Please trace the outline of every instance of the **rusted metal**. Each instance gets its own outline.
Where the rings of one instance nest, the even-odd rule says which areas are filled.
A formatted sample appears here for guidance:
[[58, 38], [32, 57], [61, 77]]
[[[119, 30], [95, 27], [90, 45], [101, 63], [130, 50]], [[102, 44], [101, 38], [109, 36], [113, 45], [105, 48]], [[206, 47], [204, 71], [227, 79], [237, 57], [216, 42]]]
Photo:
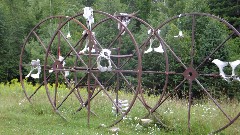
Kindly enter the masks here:
[[193, 81], [194, 80], [198, 77], [198, 73], [197, 72], [194, 68], [190, 67], [189, 67], [183, 72], [183, 76], [189, 81]]
[[[234, 34], [240, 37], [240, 35], [238, 31], [231, 25], [226, 21], [223, 19], [216, 16], [204, 13], [187, 13], [185, 14], [181, 14], [177, 16], [171, 18], [160, 24], [158, 28], [156, 29], [160, 29], [171, 22], [180, 18], [187, 17], [192, 18], [192, 34], [191, 39], [192, 41], [190, 49], [190, 53], [189, 57], [190, 59], [190, 63], [185, 63], [181, 60], [181, 56], [174, 51], [171, 47], [171, 45], [168, 45], [164, 39], [161, 39], [169, 52], [171, 52], [169, 54], [173, 56], [178, 63], [180, 64], [183, 69], [185, 69], [182, 74], [184, 78], [184, 80], [180, 82], [178, 86], [174, 89], [175, 92], [178, 91], [178, 87], [180, 87], [187, 79], [188, 81], [189, 89], [188, 114], [188, 127], [190, 131], [191, 106], [192, 102], [192, 93], [193, 85], [198, 85], [203, 91], [223, 114], [229, 121], [226, 125], [221, 128], [214, 131], [213, 133], [217, 133], [231, 125], [239, 116], [239, 113], [238, 115], [231, 118], [228, 113], [224, 111], [224, 110], [217, 101], [212, 96], [208, 91], [198, 79], [200, 76], [211, 77], [219, 77], [219, 75], [206, 73], [206, 74], [200, 72], [199, 68], [205, 65], [214, 54], [218, 51], [223, 48], [224, 44], [226, 47], [226, 43]], [[229, 28], [232, 32], [226, 39], [210, 52], [208, 56], [206, 56], [196, 67], [196, 61], [195, 63], [194, 59], [196, 48], [195, 42], [196, 36], [195, 38], [196, 22], [196, 17], [207, 17], [217, 21], [223, 24]], [[173, 94], [169, 93], [160, 103], [157, 103], [156, 107], [153, 108], [152, 112], [154, 112], [169, 96]], [[171, 72], [173, 71], [168, 71]]]
[[40, 87], [35, 90], [32, 94], [29, 94], [32, 96], [28, 96], [30, 95], [28, 94], [24, 84], [23, 71], [23, 57], [25, 52], [23, 51], [25, 51], [25, 47], [32, 35], [34, 35], [38, 40], [42, 46], [44, 50], [45, 51], [46, 51], [46, 47], [44, 46], [42, 41], [36, 33], [35, 31], [42, 25], [47, 22], [52, 20], [64, 17], [65, 16], [51, 16], [47, 18], [38, 23], [29, 33], [27, 37], [26, 37], [23, 45], [22, 48], [20, 56], [19, 67], [20, 80], [25, 96], [30, 103], [31, 101], [31, 99], [33, 95], [37, 92]]
[[[83, 14], [83, 12], [71, 17], [65, 16], [55, 16], [47, 18], [36, 25], [31, 31], [26, 38], [23, 45], [20, 57], [19, 68], [20, 79], [24, 93], [28, 101], [32, 103], [32, 98], [44, 84], [48, 99], [54, 111], [62, 117], [64, 118], [59, 111], [71, 94], [74, 94], [79, 103], [79, 108], [75, 110], [78, 112], [85, 108], [87, 109], [87, 123], [89, 126], [91, 114], [98, 115], [91, 110], [91, 101], [98, 96], [100, 92], [103, 92], [110, 101], [110, 104], [113, 104], [119, 117], [111, 123], [109, 123], [109, 127], [115, 125], [121, 121], [130, 111], [136, 100], [139, 100], [148, 112], [145, 116], [145, 118], [153, 115], [163, 126], [167, 126], [153, 113], [171, 96], [178, 92], [187, 80], [188, 87], [188, 129], [190, 130], [191, 125], [190, 121], [191, 117], [191, 108], [193, 100], [192, 94], [194, 85], [198, 85], [202, 90], [218, 108], [229, 121], [219, 129], [214, 129], [213, 133], [217, 133], [228, 127], [238, 119], [239, 113], [235, 116], [230, 116], [211, 95], [206, 88], [199, 79], [201, 77], [215, 77], [220, 78], [221, 76], [215, 73], [204, 73], [200, 72], [200, 68], [204, 66], [214, 54], [218, 51], [225, 45], [227, 41], [231, 39], [234, 34], [240, 37], [240, 33], [231, 25], [226, 21], [216, 16], [204, 13], [188, 13], [175, 16], [163, 22], [155, 29], [143, 20], [135, 16], [136, 13], [130, 14], [125, 14], [111, 15], [105, 12], [99, 11], [93, 11], [95, 16], [104, 16], [99, 21], [89, 28], [85, 23], [79, 21]], [[219, 21], [228, 27], [232, 32], [225, 40], [216, 47], [199, 63], [194, 59], [197, 51], [196, 35], [197, 17], [207, 17]], [[41, 59], [44, 61], [42, 65], [44, 73], [41, 79], [40, 85], [33, 91], [35, 92], [29, 94], [26, 89], [24, 83], [24, 67], [28, 65], [22, 61], [25, 54], [25, 47], [31, 40], [31, 36], [35, 37], [37, 41], [43, 49], [45, 56]], [[189, 48], [189, 63], [182, 60], [182, 55], [177, 53], [177, 51], [168, 43], [166, 39], [157, 32], [172, 22], [185, 17], [191, 18], [191, 42]], [[158, 100], [154, 106], [150, 106], [144, 96], [144, 92], [142, 81], [142, 75], [149, 75], [150, 74], [164, 76], [164, 82], [158, 82], [163, 85], [160, 89], [162, 90]], [[152, 38], [162, 45], [163, 53], [158, 56], [164, 58], [163, 64], [159, 66], [159, 70], [143, 70], [142, 60], [148, 54], [143, 54]], [[118, 32], [108, 45], [101, 45], [101, 42], [94, 36], [94, 31], [106, 23], [111, 21], [121, 26]], [[99, 78], [100, 71], [95, 61], [102, 49], [107, 49], [117, 53], [109, 55], [113, 70], [107, 71], [112, 75], [103, 83]], [[137, 41], [132, 32], [124, 25], [122, 21], [125, 17], [136, 20], [142, 24], [152, 32], [144, 41]], [[119, 101], [119, 91], [122, 83], [122, 80], [125, 84], [133, 93], [128, 109], [124, 113], [120, 114]], [[81, 30], [85, 32], [74, 44], [64, 35], [64, 27], [71, 22], [74, 22]], [[45, 23], [53, 20], [58, 20], [58, 27], [54, 28], [54, 33], [50, 35], [51, 39], [46, 43], [43, 42], [43, 38], [36, 31]], [[123, 40], [121, 36], [125, 33], [130, 38], [131, 44], [134, 48], [133, 52], [125, 54], [121, 53]], [[60, 77], [62, 77], [69, 89], [69, 93], [59, 100], [57, 95], [58, 91], [58, 85], [60, 81]], [[168, 83], [172, 76], [180, 76], [184, 79], [176, 83], [172, 93], [168, 89]], [[181, 70], [175, 71], [171, 71], [169, 59], [170, 57], [176, 61], [180, 66]], [[107, 90], [111, 80], [115, 80], [115, 97], [112, 97]], [[134, 86], [127, 78], [125, 73], [131, 73], [138, 81]], [[73, 57], [75, 60], [74, 64], [64, 67], [63, 61], [70, 57]], [[132, 69], [124, 69], [126, 65], [130, 64], [134, 57], [137, 59], [137, 65]], [[62, 54], [61, 48], [64, 43], [64, 42], [69, 49], [64, 55], [63, 60], [59, 61]], [[51, 81], [55, 83], [55, 91], [52, 96], [48, 85]], [[87, 97], [85, 100], [79, 89], [84, 86], [87, 90]], [[70, 81], [63, 73], [67, 71], [73, 73], [74, 78]], [[89, 48], [88, 53], [80, 53], [80, 49], [84, 47], [84, 42]], [[57, 39], [57, 54], [54, 54], [54, 40]], [[78, 73], [82, 73], [85, 75], [78, 77]], [[184, 38], [184, 35], [179, 35], [178, 38]], [[95, 49], [95, 54], [91, 51]], [[112, 58], [116, 60], [114, 64]], [[52, 70], [52, 73], [48, 73]]]

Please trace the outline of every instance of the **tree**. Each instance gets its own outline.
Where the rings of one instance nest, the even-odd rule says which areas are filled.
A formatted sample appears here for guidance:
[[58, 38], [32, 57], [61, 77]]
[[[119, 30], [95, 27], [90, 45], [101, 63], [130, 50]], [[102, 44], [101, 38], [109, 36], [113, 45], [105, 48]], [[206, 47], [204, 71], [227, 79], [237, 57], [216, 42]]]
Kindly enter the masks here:
[[29, 30], [34, 26], [31, 21], [34, 20], [29, 18], [31, 16], [28, 11], [27, 8], [23, 8], [28, 6], [28, 4], [27, 0], [20, 1], [14, 0], [9, 1], [7, 0], [1, 0], [2, 8], [4, 12], [2, 13], [4, 22], [2, 22], [2, 26], [4, 26], [4, 30], [5, 29], [3, 38], [0, 39], [3, 40], [2, 52], [4, 54], [0, 56], [4, 57], [4, 59], [1, 66], [2, 70], [0, 72], [0, 77], [1, 75], [0, 81], [4, 81], [5, 82], [17, 77], [19, 73], [18, 72], [18, 66], [20, 51], [21, 46], [23, 42], [24, 36], [26, 36], [27, 31], [31, 31]]
[[8, 81], [4, 78], [7, 76], [5, 71], [6, 67], [6, 59], [5, 59], [7, 55], [7, 53], [6, 46], [4, 42], [4, 38], [6, 38], [5, 31], [6, 33], [6, 30], [4, 24], [4, 19], [5, 21], [2, 11], [3, 11], [1, 6], [0, 11], [0, 45], [2, 49], [0, 51], [0, 57], [1, 55], [0, 64], [1, 64], [0, 69], [0, 80], [3, 81]]
[[229, 0], [225, 1], [217, 0], [208, 0], [209, 6], [211, 10], [210, 12], [216, 15], [218, 15], [226, 19], [231, 24], [240, 31], [240, 0]]

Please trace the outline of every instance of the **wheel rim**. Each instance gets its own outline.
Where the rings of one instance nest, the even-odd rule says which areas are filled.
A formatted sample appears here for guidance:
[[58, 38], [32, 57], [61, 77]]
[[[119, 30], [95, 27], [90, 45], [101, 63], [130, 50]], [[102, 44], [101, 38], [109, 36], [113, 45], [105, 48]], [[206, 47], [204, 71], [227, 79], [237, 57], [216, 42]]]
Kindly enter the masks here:
[[[228, 122], [223, 126], [218, 126], [223, 128], [216, 129], [210, 132], [216, 133], [231, 125], [239, 117], [239, 113], [233, 114], [233, 118], [230, 118], [229, 113], [226, 109], [224, 110], [221, 106], [219, 102], [208, 92], [209, 84], [206, 84], [204, 77], [216, 77], [216, 73], [208, 73], [210, 72], [205, 73], [203, 69], [206, 65], [210, 63], [208, 58], [217, 58], [217, 54], [218, 55], [223, 52], [224, 46], [229, 43], [234, 33], [235, 37], [239, 38], [239, 32], [231, 25], [226, 21], [218, 17], [209, 14], [201, 13], [187, 13], [185, 14], [181, 14], [177, 16], [171, 18], [161, 24], [157, 29], [160, 29], [166, 32], [164, 36], [162, 36], [162, 41], [167, 49], [168, 53], [170, 73], [172, 69], [171, 64], [178, 64], [178, 69], [172, 71], [179, 71], [172, 75], [178, 77], [179, 75], [178, 83], [176, 83], [174, 87], [171, 88], [174, 92], [165, 95], [165, 97], [161, 102], [156, 105], [152, 111], [153, 112], [161, 105], [163, 104], [168, 97], [172, 95], [176, 92], [183, 89], [183, 86], [187, 85], [188, 89], [188, 94], [186, 94], [188, 98], [188, 128], [190, 131], [191, 112], [191, 108], [193, 100], [193, 91], [197, 89], [201, 89], [213, 103], [217, 108], [219, 112], [221, 112]], [[196, 59], [196, 55], [200, 53], [196, 51], [199, 49], [198, 38], [201, 36], [197, 25], [202, 25], [198, 23], [200, 19], [206, 19], [207, 18], [210, 25], [213, 21], [217, 26], [221, 26], [220, 28], [231, 30], [230, 34], [227, 33], [221, 42], [214, 43], [218, 45], [213, 46], [211, 51], [207, 51], [206, 55], [204, 54], [200, 57], [198, 61]], [[175, 36], [170, 37], [166, 33], [171, 31], [166, 30], [168, 25], [168, 28], [173, 27], [179, 24], [179, 20], [183, 21], [186, 25], [187, 22], [191, 24], [188, 29], [179, 26], [179, 35]], [[170, 40], [174, 41], [174, 38], [176, 38], [175, 42], [179, 43], [178, 49], [175, 47], [174, 49], [174, 43]], [[184, 38], [188, 38], [190, 43], [184, 42]], [[173, 77], [170, 75], [169, 77], [171, 82]], [[189, 52], [185, 55], [180, 52]], [[180, 32], [180, 31], [184, 33], [182, 38]], [[181, 19], [184, 18], [189, 18], [191, 19]], [[230, 58], [226, 60], [230, 60]], [[190, 45], [187, 47], [185, 46]]]
[[[113, 100], [107, 93], [106, 89], [105, 89], [103, 84], [99, 81], [95, 72], [98, 72], [91, 66], [95, 64], [90, 61], [93, 60], [94, 62], [94, 54], [90, 53], [90, 50], [88, 53], [88, 61], [86, 62], [84, 61], [85, 59], [81, 57], [85, 55], [82, 55], [78, 54], [78, 53], [75, 49], [71, 47], [73, 53], [77, 56], [78, 60], [79, 62], [79, 60], [83, 63], [85, 63], [85, 69], [82, 69], [88, 72], [86, 73], [88, 79], [87, 84], [87, 89], [88, 93], [90, 93], [91, 85], [90, 83], [92, 79], [93, 80], [100, 86], [100, 88], [107, 96], [111, 101], [114, 104]], [[133, 97], [130, 103], [129, 107], [126, 111], [126, 112], [121, 115], [118, 120], [117, 120], [113, 123], [116, 124], [123, 119], [124, 116], [129, 112], [135, 101], [138, 93], [138, 89], [140, 88], [140, 84], [137, 84], [137, 85], [134, 96]], [[135, 55], [138, 60], [138, 63], [141, 63], [141, 59], [136, 41], [135, 42], [134, 38], [131, 33], [127, 28], [125, 28], [126, 32], [131, 36], [129, 36], [134, 45], [134, 47], [137, 53]], [[59, 107], [56, 106], [50, 95], [49, 89], [47, 83], [50, 81], [45, 78], [44, 79], [45, 87], [48, 94], [49, 101], [50, 101], [56, 113]], [[141, 64], [136, 64], [138, 65], [134, 68], [138, 69], [137, 71], [133, 72], [139, 81], [140, 79], [141, 81]], [[95, 14], [101, 14], [108, 17], [117, 22], [118, 22], [122, 23], [117, 19], [111, 15], [108, 14], [100, 11], [94, 11]], [[60, 30], [62, 26], [63, 26], [68, 22], [64, 22], [55, 33], [50, 42], [48, 48], [48, 52], [51, 50], [51, 47], [55, 37], [57, 36], [57, 31], [59, 31]], [[44, 73], [44, 77], [47, 77], [47, 73], [49, 69], [47, 68], [49, 64], [48, 61], [48, 55], [49, 53], [47, 53], [45, 59]], [[88, 94], [87, 102], [88, 110], [88, 123], [89, 125], [90, 113], [90, 104], [91, 96], [88, 96], [91, 94]], [[86, 30], [89, 35], [91, 35], [92, 36], [88, 36], [88, 41], [94, 41], [91, 39], [96, 38], [91, 34], [93, 34], [91, 30], [90, 32], [85, 26], [81, 24], [81, 27], [85, 27], [84, 30]], [[112, 61], [111, 62], [113, 67], [116, 68], [116, 64]], [[74, 18], [75, 18], [82, 15], [83, 14], [78, 14], [78, 15], [71, 17]], [[81, 67], [76, 67], [75, 70], [79, 68], [80, 71], [81, 69]], [[115, 70], [115, 72], [117, 72], [121, 73], [123, 71], [119, 71]], [[101, 46], [99, 45], [101, 44], [97, 43], [98, 46]], [[94, 40], [97, 42], [98, 42], [98, 40]], [[80, 79], [80, 83], [81, 81], [83, 79]], [[125, 72], [128, 72], [126, 69]], [[80, 45], [80, 49], [82, 49], [81, 47]], [[79, 86], [78, 84], [75, 86]], [[68, 19], [71, 20], [71, 18]], [[97, 28], [96, 26], [95, 30]], [[126, 83], [128, 83], [127, 80]]]

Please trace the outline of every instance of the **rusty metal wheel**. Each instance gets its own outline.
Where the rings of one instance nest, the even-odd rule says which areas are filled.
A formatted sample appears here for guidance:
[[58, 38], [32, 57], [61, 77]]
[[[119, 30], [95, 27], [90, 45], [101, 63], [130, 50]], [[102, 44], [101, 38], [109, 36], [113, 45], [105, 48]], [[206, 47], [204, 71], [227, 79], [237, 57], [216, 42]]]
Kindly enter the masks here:
[[[94, 19], [95, 23], [91, 24], [87, 20], [87, 26], [85, 23], [84, 13], [78, 14], [70, 18], [57, 29], [48, 45], [44, 67], [44, 80], [45, 86], [49, 100], [54, 110], [63, 116], [62, 110], [69, 100], [71, 100], [70, 96], [74, 93], [80, 101], [78, 107], [75, 106], [75, 112], [84, 112], [82, 108], [87, 108], [87, 122], [89, 125], [91, 114], [94, 114], [108, 124], [111, 123], [115, 124], [121, 121], [131, 109], [138, 95], [140, 87], [141, 77], [141, 58], [138, 46], [132, 34], [126, 26], [122, 22], [112, 15], [99, 11], [93, 11]], [[72, 19], [79, 20], [83, 20], [84, 23], [78, 22], [78, 27], [74, 27], [73, 33], [80, 33], [77, 35], [73, 35], [68, 40], [61, 31]], [[74, 82], [69, 92], [61, 97], [57, 96], [60, 89], [58, 86], [61, 83], [66, 82], [69, 87], [71, 79]], [[119, 105], [121, 100], [128, 100], [128, 107], [123, 111]], [[119, 91], [129, 93], [130, 97], [126, 99], [119, 94]], [[104, 106], [98, 102], [99, 98], [106, 99]], [[108, 118], [102, 118], [100, 114], [103, 112], [109, 116]], [[117, 117], [112, 113], [113, 107], [118, 114]], [[65, 77], [64, 72], [69, 71], [69, 77]], [[54, 93], [51, 89], [50, 84], [54, 84]], [[55, 55], [55, 59], [53, 62], [50, 58]], [[65, 47], [65, 53], [60, 49]], [[118, 24], [122, 28], [118, 30]], [[128, 49], [122, 49], [128, 45]], [[99, 107], [103, 110], [99, 113]], [[106, 31], [108, 32], [101, 33], [101, 31]]]
[[[42, 70], [46, 52], [48, 47], [47, 46], [51, 36], [52, 36], [54, 32], [61, 23], [62, 22], [67, 21], [65, 20], [69, 17], [63, 16], [52, 16], [45, 19], [40, 22], [30, 31], [25, 40], [22, 46], [21, 50], [19, 66], [20, 81], [22, 86], [23, 91], [25, 95], [25, 96], [29, 102], [32, 102], [34, 96], [39, 90], [44, 85], [43, 80]], [[36, 86], [33, 90], [32, 86], [30, 89], [26, 84], [27, 82], [31, 82], [36, 83]], [[32, 58], [34, 59], [29, 59]]]
[[[81, 13], [72, 17], [60, 16], [50, 17], [42, 21], [35, 26], [28, 35], [23, 44], [20, 59], [19, 67], [20, 79], [24, 93], [30, 103], [34, 95], [45, 85], [47, 96], [54, 110], [64, 118], [66, 116], [63, 110], [75, 108], [73, 112], [82, 112], [86, 107], [87, 115], [87, 123], [90, 124], [90, 115], [100, 116], [101, 113], [109, 114], [109, 118], [100, 118], [112, 126], [120, 122], [132, 110], [134, 102], [139, 100], [148, 113], [145, 117], [152, 115], [163, 125], [165, 125], [158, 116], [161, 115], [161, 106], [170, 98], [181, 97], [188, 98], [188, 117], [187, 121], [189, 131], [191, 126], [192, 106], [198, 103], [194, 98], [202, 98], [202, 101], [211, 102], [216, 111], [220, 115], [207, 115], [210, 123], [212, 119], [224, 118], [220, 124], [215, 123], [214, 127], [209, 132], [216, 133], [221, 131], [235, 122], [240, 115], [239, 109], [235, 107], [228, 109], [222, 107], [223, 102], [219, 99], [215, 93], [220, 91], [227, 83], [231, 86], [227, 88], [238, 88], [240, 79], [237, 72], [240, 61], [230, 55], [238, 52], [240, 39], [240, 33], [231, 25], [225, 20], [213, 15], [202, 13], [191, 13], [181, 14], [165, 21], [155, 30], [147, 23], [131, 14], [122, 13], [114, 16], [100, 11], [94, 11], [89, 8], [85, 8], [88, 12]], [[144, 93], [160, 95], [159, 99], [155, 105], [148, 103], [147, 98]], [[26, 84], [27, 80], [35, 78], [39, 84], [34, 90], [27, 89]], [[134, 23], [139, 25], [139, 31], [133, 34], [132, 27], [136, 26]], [[127, 101], [128, 106], [124, 109], [120, 107], [122, 101]], [[126, 93], [130, 93], [128, 97], [120, 95], [122, 92]], [[105, 104], [98, 101], [106, 98]], [[64, 93], [61, 89], [69, 89]], [[202, 97], [194, 97], [199, 94]], [[46, 37], [48, 31], [50, 36]], [[35, 59], [31, 61], [29, 57]], [[41, 74], [43, 68], [44, 75]], [[99, 107], [104, 110], [100, 111]], [[148, 60], [152, 58], [152, 62]]]
[[[200, 98], [204, 101], [212, 103], [213, 108], [216, 110], [214, 113], [206, 115], [206, 113], [198, 116], [205, 116], [202, 118], [207, 120], [206, 124], [211, 122], [211, 119], [224, 119], [218, 123], [211, 123], [215, 126], [208, 132], [216, 133], [221, 131], [229, 126], [237, 120], [240, 115], [239, 108], [237, 107], [227, 108], [223, 108], [221, 104], [225, 104], [217, 96], [214, 92], [217, 92], [212, 88], [218, 88], [219, 92], [223, 85], [227, 84], [231, 86], [239, 87], [239, 75], [230, 71], [237, 71], [237, 64], [233, 64], [238, 62], [236, 58], [231, 57], [231, 54], [236, 53], [239, 45], [240, 33], [231, 25], [226, 21], [216, 16], [204, 13], [186, 13], [171, 18], [160, 24], [156, 31], [161, 30], [161, 36], [158, 36], [159, 40], [162, 41], [163, 45], [166, 49], [168, 56], [169, 71], [165, 74], [169, 75], [168, 80], [168, 92], [164, 93], [162, 98], [151, 111], [151, 114], [161, 107], [169, 98], [174, 98], [175, 96], [188, 98], [188, 105], [187, 117], [188, 129], [191, 130], [191, 117], [197, 113], [204, 113], [202, 112], [191, 112], [193, 106], [198, 104], [196, 98]], [[195, 95], [199, 95], [202, 97], [195, 97]], [[220, 69], [220, 74], [218, 73]]]

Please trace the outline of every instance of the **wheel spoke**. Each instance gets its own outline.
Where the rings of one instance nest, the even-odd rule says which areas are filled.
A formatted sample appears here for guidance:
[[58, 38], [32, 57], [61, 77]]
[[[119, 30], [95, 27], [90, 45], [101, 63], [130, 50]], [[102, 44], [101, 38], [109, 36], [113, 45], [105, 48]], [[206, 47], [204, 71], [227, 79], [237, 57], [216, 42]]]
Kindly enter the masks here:
[[187, 67], [177, 55], [166, 42], [162, 39], [161, 39], [163, 44], [168, 48], [170, 52], [181, 65], [186, 69], [187, 69]]
[[[136, 92], [134, 89], [133, 89], [131, 84], [126, 78], [123, 74], [124, 73], [118, 72], [123, 79], [124, 79], [128, 86], [133, 92], [134, 90], [134, 93], [137, 93], [137, 90]], [[142, 103], [147, 110], [151, 109], [151, 107], [147, 105], [147, 104], [143, 97], [141, 99], [138, 95], [137, 97]], [[114, 67], [117, 68], [117, 66], [112, 62], [114, 61], [111, 61]], [[139, 94], [140, 93], [142, 97], [143, 95], [142, 94], [142, 90], [139, 91], [141, 92], [138, 92]]]
[[99, 82], [97, 78], [94, 74], [90, 72], [90, 74], [95, 80], [99, 86], [100, 86], [103, 91], [107, 96], [110, 100], [115, 106], [117, 109], [121, 109], [119, 107], [114, 101], [111, 97], [107, 92], [103, 85]]
[[[77, 89], [75, 85], [73, 89], [70, 83], [63, 73], [61, 71], [61, 75], [64, 77], [65, 81], [66, 82], [68, 87], [69, 87], [70, 91], [69, 93], [62, 101], [56, 108], [59, 109], [66, 100], [72, 93], [72, 91], [80, 103], [81, 104], [83, 104], [83, 101], [81, 96], [80, 93], [76, 93], [75, 89], [76, 91]], [[81, 79], [81, 80], [84, 79], [85, 76]], [[81, 81], [78, 82], [80, 83]]]
[[174, 91], [166, 95], [165, 98], [160, 99], [162, 98], [160, 98], [158, 102], [155, 106], [155, 107], [152, 108], [151, 112], [152, 114], [155, 110], [156, 111], [157, 108], [163, 103], [171, 96], [178, 91], [179, 87], [183, 85], [182, 84], [186, 81], [185, 77], [184, 80], [181, 81], [174, 89]]
[[[87, 114], [88, 119], [87, 122], [89, 127], [90, 121], [90, 106], [91, 108], [90, 104], [90, 100], [91, 96], [90, 98], [91, 91], [90, 84], [91, 86], [90, 82], [91, 84], [90, 80], [91, 82], [90, 78], [91, 80], [90, 75], [90, 73], [88, 73], [87, 76], [87, 83], [88, 87], [87, 85], [88, 96], [87, 101], [88, 101], [87, 108], [88, 113]], [[89, 59], [89, 64], [91, 61], [91, 59]]]
[[[82, 108], [87, 106], [88, 102], [88, 100], [87, 100], [79, 107], [80, 108], [76, 110], [76, 112], [81, 111]], [[103, 89], [99, 89], [90, 99], [90, 101], [96, 97], [102, 90]]]
[[189, 81], [189, 94], [188, 107], [188, 128], [190, 132], [190, 128], [191, 124], [190, 126], [191, 111], [192, 95], [192, 81]]
[[219, 129], [211, 133], [214, 134], [215, 134], [225, 129], [234, 123], [240, 116], [240, 111], [237, 116], [233, 119], [226, 125]]
[[59, 31], [64, 38], [64, 39], [68, 44], [72, 51], [76, 54], [78, 59], [83, 63], [86, 68], [88, 67], [86, 63], [84, 61], [80, 56], [78, 53], [78, 51], [77, 53], [75, 49], [67, 39], [64, 34], [60, 31]]
[[205, 58], [196, 68], [196, 70], [200, 68], [200, 67], [204, 65], [205, 62], [209, 60], [210, 57], [211, 59], [212, 54], [213, 56], [215, 52], [216, 52], [229, 40], [235, 33], [234, 32], [232, 33], [219, 45]]
[[195, 52], [195, 28], [196, 24], [195, 20], [196, 22], [195, 15], [193, 15], [192, 18], [192, 43], [190, 56], [191, 58], [191, 62], [190, 66], [193, 67], [193, 63], [194, 61], [193, 60]]
[[[116, 42], [121, 36], [121, 34], [125, 31], [123, 31], [119, 33], [113, 40], [109, 45], [108, 48], [111, 48], [113, 46], [114, 42]], [[96, 38], [93, 39], [96, 41], [97, 41], [98, 45], [101, 46], [100, 44]], [[102, 48], [103, 47], [101, 47], [101, 48]]]
[[208, 89], [205, 89], [203, 85], [197, 80], [199, 79], [195, 79], [195, 80], [197, 83], [203, 90], [214, 103], [221, 111], [230, 122], [231, 120], [231, 118], [224, 112], [222, 108], [219, 104], [211, 95], [207, 90]]
[[40, 45], [44, 48], [45, 52], [47, 52], [47, 48], [46, 47], [40, 38], [34, 30], [33, 33], [37, 39], [40, 43]]
[[78, 84], [79, 86], [82, 81], [87, 75], [86, 73], [85, 76], [83, 76], [77, 84], [72, 88], [71, 89], [67, 95], [63, 98], [62, 103], [61, 101], [59, 105], [58, 105], [57, 109], [62, 106], [62, 105], [66, 100], [78, 86]]
[[[47, 53], [47, 49], [45, 45], [40, 38], [35, 32], [34, 30], [33, 32], [34, 34], [37, 39], [40, 43], [40, 44], [44, 49], [45, 53]], [[53, 62], [56, 58], [54, 56], [54, 54], [53, 56], [50, 52], [49, 55], [51, 58]]]
[[58, 73], [55, 73], [55, 85], [54, 98], [54, 105], [56, 108], [56, 104], [57, 100], [56, 102], [57, 98], [58, 86]]
[[[195, 88], [194, 84], [201, 88], [204, 94], [206, 94], [210, 101], [214, 103], [217, 107], [219, 111], [228, 121], [227, 125], [226, 125], [219, 129], [212, 133], [216, 133], [226, 128], [230, 125], [239, 117], [240, 113], [235, 117], [232, 117], [228, 111], [221, 107], [217, 100], [213, 98], [206, 88], [200, 82], [197, 77], [209, 77], [207, 78], [216, 77], [222, 77], [219, 74], [209, 73], [214, 71], [217, 69], [208, 69], [212, 67], [212, 65], [208, 65], [209, 60], [216, 55], [223, 59], [232, 60], [234, 58], [230, 56], [231, 52], [234, 47], [226, 48], [229, 46], [226, 46], [228, 43], [232, 45], [235, 41], [235, 34], [239, 39], [240, 34], [235, 28], [226, 21], [216, 16], [204, 13], [185, 13], [187, 14], [182, 14], [173, 17], [161, 23], [157, 29], [165, 30], [164, 36], [159, 38], [164, 38], [162, 45], [165, 46], [173, 59], [177, 61], [176, 70], [181, 72], [182, 68], [185, 68], [185, 72], [176, 74], [177, 75], [181, 74], [189, 81], [189, 95], [188, 100], [189, 104], [188, 109], [188, 129], [190, 129], [191, 123], [191, 107], [193, 98], [192, 97], [193, 89]], [[191, 17], [190, 20], [184, 20], [184, 23], [190, 22], [191, 30], [185, 27], [186, 33], [191, 31], [191, 48], [185, 48], [188, 46], [180, 46], [184, 49], [188, 50], [189, 55], [184, 54], [182, 59], [174, 49], [175, 45], [171, 46], [172, 41], [171, 36], [172, 29], [171, 25], [167, 27], [169, 23], [175, 25], [175, 21], [183, 17]], [[207, 37], [207, 39], [199, 39], [201, 35], [202, 29], [198, 31], [196, 24], [201, 23], [204, 21], [197, 17], [204, 17], [209, 18], [215, 20], [209, 20], [209, 24], [206, 24], [206, 28], [214, 27], [218, 27], [212, 31], [215, 33], [204, 32], [203, 37]], [[208, 48], [202, 48], [201, 44], [197, 45], [201, 40], [210, 42]], [[185, 35], [181, 37], [179, 32], [178, 38], [184, 42], [188, 42], [189, 35], [188, 37], [187, 33], [185, 39]], [[171, 93], [166, 94], [159, 104], [159, 106], [169, 97], [173, 94]], [[203, 49], [210, 52], [206, 54], [207, 56], [201, 55]], [[218, 40], [214, 41], [216, 40], [212, 38], [218, 38], [223, 40]], [[184, 62], [189, 60], [189, 65]], [[224, 55], [218, 54], [223, 51]], [[227, 78], [231, 75], [226, 75]], [[180, 51], [180, 53], [186, 53], [181, 51]], [[200, 57], [195, 56], [198, 54]], [[187, 26], [185, 23], [183, 26]], [[236, 51], [232, 52], [236, 54]], [[169, 27], [170, 29], [166, 31]], [[152, 109], [155, 110], [155, 107]], [[214, 21], [220, 22], [218, 23]], [[226, 33], [222, 33], [225, 31]], [[232, 33], [228, 33], [229, 31]], [[227, 69], [230, 67], [226, 67]], [[196, 81], [196, 83], [192, 81]], [[196, 62], [201, 61], [198, 63]], [[225, 71], [228, 72], [228, 70]]]

